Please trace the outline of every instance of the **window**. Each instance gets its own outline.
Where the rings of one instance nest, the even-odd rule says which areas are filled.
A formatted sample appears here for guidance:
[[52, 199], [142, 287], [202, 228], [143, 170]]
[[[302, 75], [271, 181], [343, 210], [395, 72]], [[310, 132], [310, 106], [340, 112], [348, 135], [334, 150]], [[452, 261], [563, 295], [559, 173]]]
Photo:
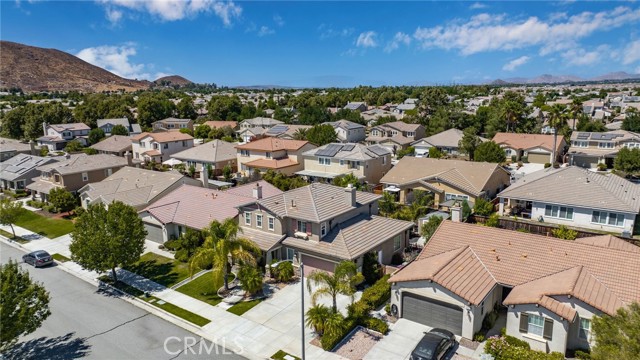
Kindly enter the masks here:
[[409, 137], [413, 137], [415, 136], [415, 132], [407, 132], [407, 135], [405, 136]]
[[306, 233], [309, 232], [310, 229], [307, 229], [307, 223], [304, 221], [297, 220], [297, 230], [298, 232], [302, 232]]
[[484, 301], [482, 301], [480, 305], [481, 311], [481, 315], [484, 315]]
[[293, 260], [295, 256], [295, 252], [294, 249], [288, 248], [286, 250], [286, 260]]
[[266, 158], [271, 158], [271, 152], [266, 152], [265, 155]]
[[582, 339], [589, 341], [590, 339], [590, 334], [591, 320], [587, 319], [582, 319], [581, 317], [579, 325], [579, 338]]
[[345, 161], [341, 159], [340, 161], [340, 165], [343, 166]]
[[609, 213], [601, 211], [592, 211], [592, 218], [591, 222], [594, 223], [622, 227], [624, 223], [624, 215], [615, 213]]
[[251, 214], [250, 212], [246, 212], [244, 213], [245, 217], [245, 225], [251, 225]]
[[573, 218], [573, 213], [574, 209], [573, 208], [551, 205], [546, 205], [545, 208], [545, 216], [546, 216], [563, 219], [572, 220]]
[[275, 225], [275, 219], [273, 217], [269, 217], [268, 220], [268, 230], [273, 231], [274, 231]]
[[139, 144], [141, 148], [145, 148], [146, 147], [145, 143], [141, 141]]
[[512, 150], [510, 149], [506, 149], [505, 152], [506, 156], [511, 156], [512, 154]]
[[154, 149], [159, 150], [159, 148], [160, 148], [158, 143], [153, 143], [153, 147]]
[[321, 237], [324, 237], [326, 235], [327, 231], [326, 222], [322, 222], [324, 223], [321, 223]]
[[612, 149], [614, 146], [613, 142], [600, 142], [598, 145], [599, 148]]
[[262, 228], [262, 222], [263, 216], [259, 214], [256, 214], [256, 227]]
[[394, 250], [398, 250], [402, 247], [401, 246], [402, 235], [396, 235], [398, 236], [394, 237]]
[[241, 150], [241, 156], [250, 156], [250, 154], [249, 150]]
[[107, 177], [112, 175], [112, 169], [110, 168], [106, 169], [105, 170], [105, 176], [107, 176]]
[[168, 149], [169, 145], [168, 147], [168, 143], [164, 143], [166, 144], [163, 144], [163, 149]]
[[382, 164], [385, 165], [386, 165], [386, 156], [382, 156]]
[[319, 164], [322, 165], [330, 165], [331, 161], [331, 159], [330, 158], [320, 157], [318, 159]]
[[614, 226], [622, 227], [623, 225], [624, 220], [624, 216], [623, 214], [609, 213], [609, 217], [608, 224]]
[[182, 145], [183, 147], [187, 147], [187, 141], [182, 141]]
[[379, 134], [378, 130], [373, 130], [372, 132], [372, 136], [376, 136], [375, 137], [379, 136]]
[[586, 141], [574, 141], [573, 144], [576, 147], [584, 148], [588, 147], [588, 142]]
[[542, 337], [544, 332], [544, 318], [540, 316], [531, 314], [528, 314], [528, 324], [527, 333]]
[[445, 193], [445, 201], [452, 200], [469, 200], [469, 196], [460, 194], [457, 194]]
[[87, 172], [83, 172], [82, 174], [82, 178], [83, 182], [87, 182], [88, 180], [88, 174]]

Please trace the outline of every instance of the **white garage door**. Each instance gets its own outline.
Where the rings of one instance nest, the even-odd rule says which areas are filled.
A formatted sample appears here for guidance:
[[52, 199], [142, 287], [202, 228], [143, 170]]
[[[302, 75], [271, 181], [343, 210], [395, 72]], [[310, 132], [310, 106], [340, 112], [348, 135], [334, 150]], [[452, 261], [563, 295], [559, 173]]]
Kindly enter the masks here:
[[531, 163], [535, 163], [542, 164], [549, 163], [550, 158], [550, 154], [546, 153], [541, 153], [529, 152], [528, 155], [528, 161]]
[[145, 221], [144, 226], [147, 233], [146, 239], [152, 241], [160, 243], [164, 243], [162, 227], [158, 225], [147, 223]]
[[401, 317], [413, 321], [435, 328], [440, 328], [448, 330], [457, 335], [461, 335], [463, 318], [463, 312], [461, 308], [451, 304], [405, 292], [403, 292], [402, 299], [402, 312]]
[[335, 263], [329, 261], [306, 255], [303, 255], [302, 259], [304, 267], [304, 274], [307, 275], [314, 271], [325, 271], [331, 273], [335, 270]]

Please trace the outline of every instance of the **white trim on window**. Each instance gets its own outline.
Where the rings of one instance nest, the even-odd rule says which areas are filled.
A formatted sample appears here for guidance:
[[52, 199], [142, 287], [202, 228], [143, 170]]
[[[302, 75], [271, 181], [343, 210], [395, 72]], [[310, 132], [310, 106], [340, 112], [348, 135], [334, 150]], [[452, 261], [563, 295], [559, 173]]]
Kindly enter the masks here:
[[88, 173], [87, 172], [83, 172], [82, 174], [82, 178], [83, 182], [87, 182], [89, 180], [88, 175]]
[[327, 226], [326, 222], [322, 222], [321, 225], [321, 237], [324, 237], [326, 235], [327, 231]]
[[275, 227], [275, 218], [271, 217], [268, 217], [268, 230], [273, 231], [274, 231]]
[[244, 213], [245, 219], [245, 225], [251, 225], [251, 212], [246, 212]]
[[263, 216], [260, 214], [256, 214], [256, 227], [262, 228], [262, 222]]
[[579, 338], [585, 340], [590, 341], [591, 335], [591, 320], [589, 319], [580, 318], [579, 325], [579, 330], [578, 334]]
[[605, 211], [592, 211], [591, 223], [596, 224], [612, 226], [619, 227], [624, 227], [624, 221], [625, 215], [618, 213], [609, 213]]
[[544, 331], [544, 318], [541, 316], [533, 314], [528, 314], [528, 325], [527, 330], [528, 334], [534, 335], [539, 337], [543, 337]]
[[321, 165], [327, 165], [327, 166], [331, 164], [331, 159], [326, 157], [318, 157], [318, 163]]
[[555, 218], [567, 220], [573, 220], [574, 213], [574, 209], [570, 207], [561, 206], [553, 205], [545, 205], [545, 216]]
[[401, 234], [394, 237], [394, 251], [396, 251], [400, 249], [401, 247], [402, 234]]

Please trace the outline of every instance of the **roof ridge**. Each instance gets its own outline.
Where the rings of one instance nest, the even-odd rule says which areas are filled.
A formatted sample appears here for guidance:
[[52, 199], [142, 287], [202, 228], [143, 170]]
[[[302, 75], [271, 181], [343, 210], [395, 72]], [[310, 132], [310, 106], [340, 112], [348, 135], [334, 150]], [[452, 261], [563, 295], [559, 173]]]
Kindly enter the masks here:
[[[583, 271], [585, 271], [587, 275], [591, 277], [600, 284], [600, 286], [604, 287], [610, 294], [623, 304], [626, 302], [622, 300], [615, 291], [612, 290], [604, 283], [591, 272], [590, 272], [588, 268], [583, 268], [582, 272]], [[585, 302], [587, 301], [580, 299]], [[594, 305], [588, 304], [592, 306]], [[573, 288], [572, 291], [573, 293]]]
[[472, 247], [468, 245], [469, 246], [467, 246], [472, 253], [475, 258], [480, 262], [483, 267], [489, 274], [493, 280], [497, 283], [499, 283], [492, 273], [484, 263], [480, 257], [476, 254]]
[[[438, 256], [444, 254], [448, 252], [456, 252], [454, 256], [451, 257], [452, 260], [456, 258], [470, 246], [469, 245], [463, 246], [462, 246], [456, 249], [453, 249], [433, 256]], [[444, 262], [439, 268], [435, 269], [433, 273], [433, 277], [434, 277], [447, 266], [452, 263], [450, 262]], [[429, 259], [427, 258], [422, 258], [424, 259], [420, 259], [420, 260]]]
[[317, 213], [317, 209], [314, 193], [313, 193], [311, 184], [308, 186], [307, 186], [311, 199], [311, 203], [313, 208], [313, 212], [317, 220], [320, 221], [318, 211]]

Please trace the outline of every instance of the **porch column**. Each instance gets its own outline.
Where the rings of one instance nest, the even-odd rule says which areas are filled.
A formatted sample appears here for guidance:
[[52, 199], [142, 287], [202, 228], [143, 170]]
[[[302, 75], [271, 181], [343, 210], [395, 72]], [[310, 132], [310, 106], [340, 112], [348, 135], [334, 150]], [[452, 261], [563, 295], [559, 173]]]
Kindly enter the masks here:
[[504, 207], [505, 203], [504, 198], [500, 198], [499, 205], [498, 214], [501, 216], [505, 215], [504, 214]]

